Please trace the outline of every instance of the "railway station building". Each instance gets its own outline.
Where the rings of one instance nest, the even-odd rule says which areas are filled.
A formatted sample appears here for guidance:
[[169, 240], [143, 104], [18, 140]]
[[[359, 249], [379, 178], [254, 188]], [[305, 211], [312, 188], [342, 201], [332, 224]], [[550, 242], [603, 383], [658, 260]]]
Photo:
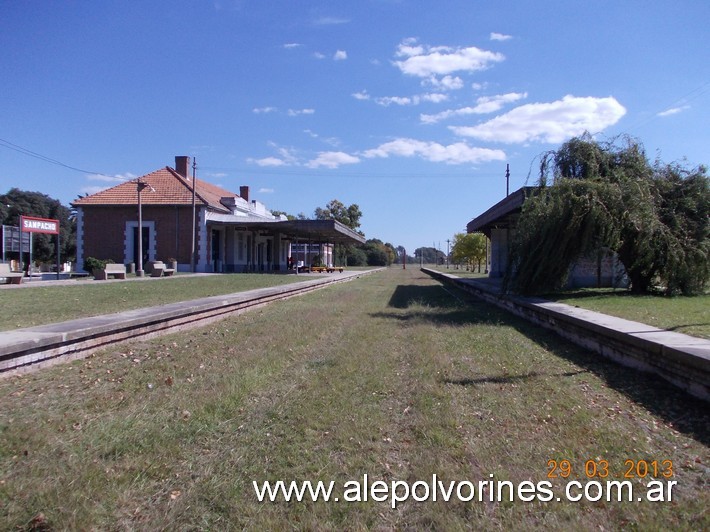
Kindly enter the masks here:
[[[364, 237], [336, 220], [289, 220], [284, 216], [275, 216], [260, 202], [250, 198], [249, 186], [241, 186], [238, 194], [199, 179], [194, 180], [189, 176], [190, 157], [177, 155], [174, 168], [167, 166], [138, 178], [71, 202], [77, 214], [77, 268], [82, 269], [85, 258], [92, 257], [129, 265], [138, 263], [138, 249], [142, 248], [144, 265], [152, 261], [176, 262], [178, 271], [191, 271], [193, 266], [196, 272], [262, 272], [285, 271], [293, 261], [291, 250], [292, 244], [327, 244], [331, 245], [364, 243]], [[138, 246], [139, 218], [141, 222], [142, 245]]]

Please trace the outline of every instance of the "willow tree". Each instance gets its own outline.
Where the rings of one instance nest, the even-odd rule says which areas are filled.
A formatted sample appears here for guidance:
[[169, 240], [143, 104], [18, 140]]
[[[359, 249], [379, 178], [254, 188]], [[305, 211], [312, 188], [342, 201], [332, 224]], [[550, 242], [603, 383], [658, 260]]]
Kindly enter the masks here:
[[656, 284], [662, 284], [669, 293], [679, 292], [689, 294], [702, 291], [708, 280], [710, 252], [708, 215], [710, 199], [707, 174], [704, 167], [689, 169], [679, 165], [650, 164], [640, 143], [628, 137], [620, 147], [615, 142], [601, 143], [586, 135], [563, 144], [559, 150], [542, 155], [538, 184], [532, 196], [524, 203], [513, 241], [509, 266], [505, 281], [507, 289], [527, 294], [554, 291], [564, 286], [571, 266], [577, 259], [606, 250], [615, 251], [626, 270], [633, 292], [646, 292]]

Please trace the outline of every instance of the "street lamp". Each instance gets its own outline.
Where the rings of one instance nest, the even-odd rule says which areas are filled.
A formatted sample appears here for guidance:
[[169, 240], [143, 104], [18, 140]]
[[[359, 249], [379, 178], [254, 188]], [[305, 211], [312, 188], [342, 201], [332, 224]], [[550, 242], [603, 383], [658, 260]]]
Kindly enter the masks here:
[[450, 239], [447, 239], [447, 251], [446, 264], [446, 268], [449, 269], [449, 260], [450, 252], [449, 248], [450, 244]]
[[144, 273], [143, 268], [143, 260], [142, 237], [142, 213], [141, 192], [145, 189], [149, 187], [152, 189], [148, 184], [144, 182], [139, 178], [137, 182], [138, 214], [138, 262], [136, 272], [136, 277], [143, 277]]

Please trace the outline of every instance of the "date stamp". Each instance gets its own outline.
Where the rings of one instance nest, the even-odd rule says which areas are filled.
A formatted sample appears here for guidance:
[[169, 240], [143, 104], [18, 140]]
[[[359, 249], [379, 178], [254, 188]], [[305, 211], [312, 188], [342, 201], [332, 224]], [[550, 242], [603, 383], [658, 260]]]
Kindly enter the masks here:
[[623, 478], [628, 479], [662, 478], [669, 479], [674, 476], [673, 462], [669, 459], [658, 460], [632, 459], [624, 460], [623, 464], [613, 467], [606, 459], [589, 459], [574, 465], [571, 461], [566, 459], [558, 460], [550, 459], [547, 463], [547, 478], [552, 479], [559, 478], [566, 479], [572, 477], [579, 478], [583, 476], [589, 479]]

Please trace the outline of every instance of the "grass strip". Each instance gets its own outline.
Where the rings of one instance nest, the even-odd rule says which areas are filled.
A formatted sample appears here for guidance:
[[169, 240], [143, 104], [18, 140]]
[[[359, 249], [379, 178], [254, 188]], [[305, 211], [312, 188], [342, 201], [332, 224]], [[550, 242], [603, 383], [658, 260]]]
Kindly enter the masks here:
[[671, 297], [656, 295], [637, 295], [625, 290], [595, 289], [588, 289], [546, 296], [547, 299], [650, 325], [658, 328], [710, 339], [710, 294], [694, 296], [679, 296]]
[[0, 290], [0, 306], [7, 311], [0, 313], [0, 330], [9, 330], [46, 324], [146, 307], [291, 283], [304, 280], [303, 276], [287, 275], [225, 274], [202, 276], [178, 276], [166, 278], [138, 280], [126, 282], [103, 282], [81, 281], [66, 285], [22, 287]]
[[[0, 382], [0, 522], [8, 529], [25, 527], [34, 520], [61, 529], [466, 529], [707, 529], [710, 492], [707, 488], [710, 415], [706, 406], [657, 379], [610, 363], [529, 324], [441, 285], [417, 270], [391, 270], [278, 303], [198, 329], [104, 350], [85, 360]], [[585, 462], [607, 460], [614, 479], [624, 472], [625, 460], [673, 460], [676, 484], [673, 502], [443, 502], [402, 502], [394, 509], [389, 502], [258, 502], [252, 481], [333, 480], [342, 499], [344, 482], [360, 479], [426, 481], [435, 473], [444, 482], [495, 478], [514, 482], [547, 480], [550, 459], [573, 464], [572, 479], [585, 482]], [[565, 478], [550, 479], [558, 493]]]

